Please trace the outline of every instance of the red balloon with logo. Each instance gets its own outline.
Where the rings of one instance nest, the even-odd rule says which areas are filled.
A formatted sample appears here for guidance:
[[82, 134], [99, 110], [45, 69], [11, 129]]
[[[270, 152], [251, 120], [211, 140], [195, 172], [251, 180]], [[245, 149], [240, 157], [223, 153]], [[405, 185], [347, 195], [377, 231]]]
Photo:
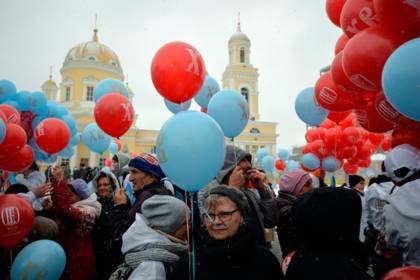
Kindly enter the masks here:
[[386, 119], [381, 116], [372, 103], [368, 103], [363, 109], [359, 109], [355, 110], [356, 117], [360, 125], [365, 129], [370, 132], [379, 133], [383, 133], [391, 130], [394, 128], [394, 124], [390, 122]]
[[15, 173], [23, 171], [29, 167], [30, 167], [34, 160], [34, 152], [31, 146], [30, 146], [26, 144], [23, 148], [18, 151], [6, 156], [0, 156], [0, 169], [6, 171]]
[[342, 31], [350, 38], [359, 32], [366, 28], [378, 25], [378, 21], [374, 9], [372, 0], [347, 0], [343, 8], [340, 19]]
[[189, 100], [194, 97], [201, 87], [204, 81], [206, 71], [204, 61], [200, 53], [192, 46], [183, 42], [171, 42], [161, 47], [155, 55], [152, 62], [151, 69], [152, 80], [155, 87], [160, 94], [166, 99], [175, 103], [182, 103]]
[[18, 151], [26, 144], [27, 140], [27, 135], [23, 128], [20, 126], [16, 124], [12, 123], [8, 123], [7, 125], [6, 123], [6, 133], [5, 137], [3, 141], [0, 145], [0, 155], [6, 156]]
[[5, 195], [0, 195], [0, 247], [13, 247], [19, 244], [28, 234], [31, 231], [34, 220], [34, 211], [31, 205], [23, 198], [17, 195], [13, 194], [9, 194]]
[[134, 110], [131, 104], [127, 98], [122, 95], [114, 93], [110, 93], [100, 98], [96, 103], [94, 111], [94, 115], [96, 122], [101, 129], [106, 133], [114, 137], [118, 138], [123, 135], [128, 131], [131, 126], [134, 119]]
[[337, 88], [332, 78], [331, 72], [327, 72], [319, 78], [315, 86], [315, 98], [319, 105], [328, 110], [333, 111], [347, 111], [353, 108], [352, 100], [352, 96], [344, 92]]
[[70, 130], [66, 123], [59, 119], [55, 118], [47, 118], [39, 123], [35, 129], [34, 134], [34, 138], [37, 145], [40, 149], [49, 154], [54, 154], [59, 152], [65, 148], [69, 144], [70, 138]]
[[346, 34], [342, 34], [338, 40], [337, 41], [335, 47], [335, 55], [336, 55], [342, 51], [349, 40], [349, 38]]
[[373, 0], [376, 12], [380, 25], [386, 28], [391, 29], [409, 38], [414, 38], [420, 36], [420, 5], [418, 0]]
[[6, 121], [4, 122], [16, 124], [20, 124], [20, 120], [21, 121], [19, 112], [13, 107], [9, 105], [5, 104], [0, 104], [0, 111], [2, 111], [3, 112], [5, 117], [6, 117]]
[[359, 87], [367, 91], [377, 91], [381, 90], [381, 78], [384, 65], [388, 58], [392, 53], [403, 41], [401, 37], [377, 27], [370, 27], [360, 32], [349, 41], [343, 51], [342, 64], [344, 71], [351, 82], [352, 82]]
[[346, 1], [347, 0], [327, 0], [326, 3], [326, 9], [327, 15], [333, 24], [334, 24], [339, 27], [340, 27], [340, 15], [342, 11], [344, 5]]
[[343, 52], [339, 52], [341, 53], [337, 54], [332, 63], [331, 68], [331, 74], [334, 82], [338, 89], [339, 89], [345, 93], [355, 97], [361, 94], [364, 90], [360, 88], [350, 81], [346, 74], [345, 73], [342, 66], [342, 58]]
[[389, 122], [394, 123], [394, 124], [399, 122], [403, 116], [393, 107], [385, 97], [382, 91], [381, 91], [376, 94], [374, 103], [375, 102], [374, 106], [376, 110], [381, 117], [385, 119]]

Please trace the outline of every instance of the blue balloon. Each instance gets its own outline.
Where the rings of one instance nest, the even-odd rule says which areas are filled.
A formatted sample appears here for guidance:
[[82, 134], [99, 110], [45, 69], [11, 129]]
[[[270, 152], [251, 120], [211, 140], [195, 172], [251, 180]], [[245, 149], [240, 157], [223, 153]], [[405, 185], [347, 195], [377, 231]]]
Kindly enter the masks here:
[[66, 255], [62, 247], [57, 242], [50, 240], [39, 240], [31, 243], [24, 247], [19, 253], [12, 264], [11, 273], [11, 280], [28, 279], [59, 280], [64, 271], [66, 263]]
[[67, 108], [66, 108], [63, 106], [59, 104], [57, 107], [56, 116], [56, 118], [61, 118], [67, 115], [68, 115], [68, 111]]
[[109, 78], [103, 80], [96, 84], [93, 94], [94, 98], [95, 103], [96, 102], [103, 96], [110, 93], [115, 93], [124, 95], [127, 99], [129, 97], [129, 93], [127, 87], [120, 81], [115, 79]]
[[286, 163], [285, 171], [291, 171], [293, 170], [300, 169], [300, 167], [298, 162], [294, 160], [288, 160]]
[[110, 136], [106, 134], [98, 127], [96, 123], [91, 123], [84, 128], [82, 135], [82, 139], [84, 144], [92, 151], [101, 154], [107, 150], [111, 142], [111, 140]]
[[170, 111], [174, 114], [178, 113], [182, 111], [185, 111], [189, 109], [191, 104], [191, 100], [189, 100], [183, 103], [177, 104], [179, 103], [174, 103], [165, 99], [164, 98], [164, 102], [166, 106], [169, 110]]
[[302, 156], [301, 161], [302, 165], [306, 168], [310, 170], [314, 170], [320, 167], [320, 161], [318, 157], [312, 153], [307, 153]]
[[247, 102], [243, 96], [236, 91], [232, 90], [223, 90], [215, 94], [211, 99], [208, 105], [207, 112], [211, 117], [215, 119], [222, 129], [226, 137], [233, 138], [239, 135], [243, 130], [247, 124], [249, 119], [249, 106]]
[[36, 91], [38, 92], [33, 92], [31, 95], [31, 99], [30, 108], [35, 114], [39, 115], [43, 115], [48, 114], [48, 110], [47, 103], [48, 102], [47, 98], [43, 92]]
[[269, 154], [269, 152], [267, 148], [263, 147], [263, 148], [258, 149], [256, 153], [256, 155], [257, 161], [261, 162], [263, 158]]
[[218, 174], [224, 162], [225, 154], [225, 145], [223, 133], [219, 125], [209, 116], [200, 112], [194, 111], [187, 111], [176, 114], [166, 121], [160, 131], [157, 141], [157, 154], [160, 165], [167, 177], [177, 185], [187, 191], [195, 192], [204, 187]]
[[6, 135], [6, 125], [2, 119], [0, 119], [0, 144], [2, 143]]
[[11, 81], [7, 80], [0, 80], [0, 103], [1, 103], [8, 100], [15, 100], [17, 97], [17, 91], [16, 87]]
[[197, 104], [204, 108], [207, 108], [210, 100], [216, 93], [220, 91], [220, 87], [218, 83], [215, 79], [210, 76], [207, 75], [204, 82], [202, 86], [194, 98]]
[[334, 172], [340, 168], [341, 166], [340, 161], [338, 161], [335, 157], [331, 156], [328, 156], [322, 160], [322, 169], [329, 172]]
[[385, 96], [395, 109], [405, 116], [416, 121], [420, 121], [420, 79], [419, 75], [420, 71], [420, 38], [416, 38], [402, 45], [392, 53], [385, 64], [382, 75], [382, 84]]
[[115, 155], [116, 154], [118, 153], [118, 145], [114, 142], [112, 142], [109, 147], [109, 151], [110, 153]]
[[302, 121], [311, 126], [316, 126], [320, 124], [324, 121], [327, 116], [329, 112], [317, 104], [316, 105], [314, 94], [314, 88], [310, 87], [305, 89], [300, 92], [296, 98], [295, 103], [295, 110], [298, 116]]
[[78, 145], [80, 142], [81, 134], [76, 132], [73, 136], [71, 136], [69, 145], [74, 146]]
[[68, 115], [65, 115], [61, 117], [61, 121], [62, 120], [66, 123], [70, 130], [72, 135], [75, 135], [73, 134], [77, 133], [77, 124], [75, 120], [72, 116]]
[[26, 91], [20, 91], [17, 96], [17, 101], [21, 110], [24, 111], [30, 110], [31, 108], [31, 103], [32, 97], [30, 92]]
[[71, 158], [74, 154], [74, 149], [73, 147], [68, 145], [68, 146], [57, 154], [57, 156], [58, 156], [62, 158], [67, 159]]
[[274, 157], [270, 156], [271, 155], [267, 155], [262, 159], [261, 164], [264, 170], [268, 172], [272, 172], [274, 169], [275, 164], [275, 160]]
[[5, 104], [15, 108], [17, 111], [21, 111], [20, 107], [17, 101], [13, 100], [9, 100], [5, 101], [1, 104]]
[[289, 158], [289, 151], [288, 149], [280, 148], [277, 153], [278, 158], [282, 160], [284, 162], [288, 160]]

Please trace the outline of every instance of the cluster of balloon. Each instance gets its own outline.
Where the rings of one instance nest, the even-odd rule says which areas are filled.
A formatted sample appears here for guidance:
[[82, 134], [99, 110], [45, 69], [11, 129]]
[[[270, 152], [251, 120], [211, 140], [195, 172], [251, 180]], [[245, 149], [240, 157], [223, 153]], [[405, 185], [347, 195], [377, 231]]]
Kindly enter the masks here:
[[[315, 102], [325, 109], [334, 112], [343, 112], [353, 110], [358, 120], [359, 125], [370, 132], [377, 133], [392, 132], [391, 146], [408, 143], [420, 148], [420, 117], [418, 91], [419, 78], [417, 74], [420, 70], [420, 16], [420, 6], [416, 1], [394, 0], [326, 0], [326, 7], [327, 14], [332, 23], [342, 28], [343, 33], [337, 42], [335, 48], [335, 57], [331, 65], [331, 70], [320, 77], [315, 86]], [[296, 112], [303, 121], [313, 126], [318, 125], [320, 117], [311, 107], [306, 114], [311, 114], [305, 118], [301, 118], [302, 110]]]
[[66, 264], [66, 257], [64, 249], [56, 242], [51, 240], [39, 240], [29, 244], [22, 249], [16, 257], [12, 265], [11, 272], [11, 280], [26, 279], [36, 279], [55, 280], [60, 279], [64, 271]]
[[302, 168], [311, 171], [320, 167], [326, 171], [333, 172], [342, 167], [346, 173], [353, 174], [357, 172], [359, 168], [366, 168], [370, 166], [371, 162], [370, 156], [376, 152], [379, 147], [386, 152], [391, 148], [391, 134], [372, 133], [359, 126], [356, 115], [349, 112], [331, 112], [328, 117], [319, 127], [310, 129], [306, 132], [305, 136], [307, 143], [302, 152], [303, 156], [301, 160]]
[[[134, 110], [130, 101], [124, 94], [127, 90], [125, 86], [119, 81], [120, 85], [116, 82], [115, 83], [121, 87], [119, 88], [108, 86], [109, 92], [106, 92], [105, 88], [108, 88], [102, 84], [106, 85], [118, 80], [107, 79], [97, 84], [94, 91], [99, 97], [96, 101], [94, 112], [95, 121], [102, 130], [109, 135], [118, 138], [125, 134], [131, 126], [134, 120]], [[119, 93], [114, 92], [115, 89], [120, 89]]]
[[[19, 172], [30, 166], [34, 160], [48, 162], [55, 161], [58, 156], [65, 158], [73, 154], [73, 147], [78, 144], [78, 138], [76, 121], [68, 113], [67, 109], [53, 101], [49, 101], [43, 92], [34, 92], [22, 91], [18, 92], [15, 85], [10, 81], [0, 79], [0, 169], [9, 172]], [[15, 159], [13, 161], [7, 160], [11, 158]]]
[[268, 174], [272, 173], [275, 169], [280, 172], [285, 170], [289, 170], [298, 169], [299, 167], [298, 163], [293, 160], [289, 160], [290, 153], [287, 149], [280, 148], [277, 152], [277, 158], [273, 156], [269, 155], [269, 151], [266, 147], [262, 147], [257, 150], [256, 155], [256, 160], [260, 165]]
[[277, 158], [275, 162], [275, 168], [279, 171], [291, 170], [299, 168], [294, 160], [289, 160], [290, 154], [288, 149], [280, 148], [277, 152]]
[[27, 235], [31, 231], [34, 221], [34, 211], [31, 205], [23, 198], [17, 195], [11, 194], [1, 195], [0, 198], [0, 247], [13, 247], [20, 243]]

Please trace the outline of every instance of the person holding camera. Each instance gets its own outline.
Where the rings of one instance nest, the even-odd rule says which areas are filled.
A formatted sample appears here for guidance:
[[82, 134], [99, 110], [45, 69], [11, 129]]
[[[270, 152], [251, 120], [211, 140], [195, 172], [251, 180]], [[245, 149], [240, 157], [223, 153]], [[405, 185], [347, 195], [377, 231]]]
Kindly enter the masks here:
[[265, 235], [264, 228], [271, 228], [275, 226], [274, 211], [271, 211], [274, 199], [269, 191], [269, 187], [265, 182], [265, 174], [257, 169], [252, 167], [252, 155], [234, 146], [226, 146], [226, 155], [224, 165], [216, 178], [205, 188], [199, 191], [199, 200], [200, 212], [204, 214], [204, 199], [210, 190], [222, 184], [239, 189], [245, 196], [250, 206], [245, 219], [250, 228], [256, 236], [258, 245], [267, 246]]

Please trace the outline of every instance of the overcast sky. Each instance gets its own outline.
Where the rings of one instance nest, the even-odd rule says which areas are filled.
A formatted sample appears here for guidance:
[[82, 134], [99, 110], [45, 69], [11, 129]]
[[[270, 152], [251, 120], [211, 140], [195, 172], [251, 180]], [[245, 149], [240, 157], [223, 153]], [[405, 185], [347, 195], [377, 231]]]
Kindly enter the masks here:
[[74, 0], [70, 1], [44, 0], [1, 0], [0, 5], [0, 79], [8, 79], [14, 82], [19, 90], [37, 91], [49, 75], [49, 66], [53, 64], [53, 76], [58, 85], [61, 79], [59, 70], [69, 49], [77, 44], [91, 39], [95, 14], [98, 13], [99, 40], [110, 47], [117, 53], [130, 86], [135, 93], [134, 107], [138, 115], [138, 127], [144, 129], [159, 129], [171, 115], [164, 105], [161, 97], [154, 88], [150, 76], [150, 65], [155, 52], [164, 44], [171, 41], [184, 41], [196, 47], [203, 56], [209, 74], [219, 81], [228, 62], [228, 40], [235, 31], [238, 11], [240, 14], [242, 30], [251, 39], [251, 63], [259, 69], [259, 83], [261, 120], [278, 122], [278, 147], [290, 147], [297, 144], [304, 144], [305, 125], [298, 119], [294, 109], [294, 100], [299, 91], [315, 83], [319, 74], [319, 69], [329, 64], [334, 56], [334, 44], [342, 32], [328, 20], [325, 11], [325, 0], [214, 0], [210, 1], [192, 0], [149, 0], [93, 1]]

